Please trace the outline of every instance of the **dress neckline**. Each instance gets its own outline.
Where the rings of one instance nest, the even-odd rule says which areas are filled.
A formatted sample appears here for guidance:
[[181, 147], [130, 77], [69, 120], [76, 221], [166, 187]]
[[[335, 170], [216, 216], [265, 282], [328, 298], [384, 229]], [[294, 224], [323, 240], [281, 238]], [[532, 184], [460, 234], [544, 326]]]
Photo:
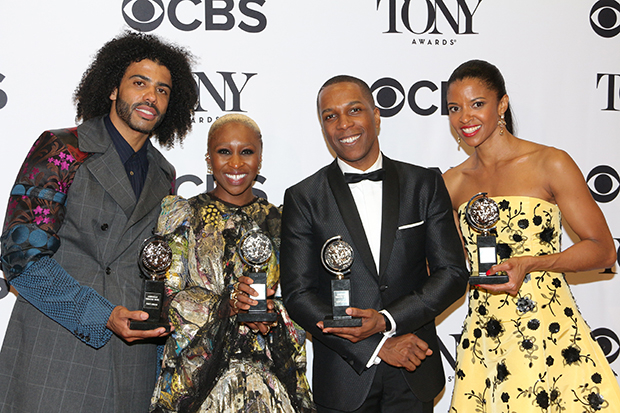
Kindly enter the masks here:
[[210, 192], [207, 192], [206, 195], [208, 195], [211, 199], [231, 208], [244, 208], [257, 202], [260, 198], [255, 196], [254, 197], [251, 201], [243, 205], [236, 205], [229, 202], [225, 201], [214, 195]]
[[[557, 205], [545, 200], [541, 198], [531, 196], [523, 195], [513, 195], [503, 196], [499, 195], [501, 196], [491, 196], [487, 198], [489, 198], [497, 201], [498, 200], [504, 200], [502, 199], [510, 200], [515, 198], [522, 199], [529, 199], [534, 200], [538, 202], [544, 203], [548, 205], [553, 207], [557, 207]], [[458, 208], [459, 211], [466, 206], [469, 201], [470, 200], [467, 201], [462, 203]]]

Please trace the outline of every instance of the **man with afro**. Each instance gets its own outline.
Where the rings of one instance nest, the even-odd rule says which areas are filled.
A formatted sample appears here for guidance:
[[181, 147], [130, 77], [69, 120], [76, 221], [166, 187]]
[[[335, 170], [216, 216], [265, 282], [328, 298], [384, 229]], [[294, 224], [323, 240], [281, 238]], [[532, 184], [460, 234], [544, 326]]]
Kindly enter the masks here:
[[149, 314], [139, 310], [142, 284], [137, 259], [142, 242], [151, 235], [160, 211], [160, 199], [174, 192], [175, 170], [150, 142], [151, 136], [168, 149], [181, 141], [190, 130], [197, 99], [196, 85], [191, 71], [192, 57], [188, 51], [151, 35], [127, 32], [105, 44], [97, 53], [75, 92], [79, 127], [46, 131], [36, 141], [20, 170], [11, 193], [1, 239], [2, 269], [9, 284], [19, 293], [0, 354], [0, 412], [147, 412], [156, 376], [158, 339], [168, 334], [163, 327], [150, 330], [130, 330], [130, 320], [145, 320]]

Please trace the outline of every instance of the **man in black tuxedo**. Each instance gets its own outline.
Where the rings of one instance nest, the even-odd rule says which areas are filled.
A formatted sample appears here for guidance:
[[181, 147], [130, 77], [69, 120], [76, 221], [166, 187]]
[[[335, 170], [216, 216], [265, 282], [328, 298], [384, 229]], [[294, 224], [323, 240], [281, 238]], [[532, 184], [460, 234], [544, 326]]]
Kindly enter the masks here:
[[[314, 337], [313, 388], [314, 398], [320, 412], [432, 412], [434, 398], [444, 386], [444, 376], [434, 323], [434, 318], [465, 293], [468, 276], [462, 246], [456, 230], [449, 196], [440, 174], [424, 168], [392, 160], [381, 154], [379, 147], [380, 114], [366, 83], [351, 76], [337, 76], [326, 82], [319, 91], [317, 102], [319, 116], [325, 138], [338, 157], [335, 161], [286, 191], [282, 222], [281, 279], [284, 302], [292, 317]], [[362, 318], [362, 327], [324, 328], [323, 319], [331, 313], [331, 274], [322, 265], [320, 254], [325, 241], [338, 235], [353, 247], [354, 259], [351, 269], [351, 307], [346, 310], [350, 316]], [[348, 178], [349, 173], [365, 173], [364, 179]]]

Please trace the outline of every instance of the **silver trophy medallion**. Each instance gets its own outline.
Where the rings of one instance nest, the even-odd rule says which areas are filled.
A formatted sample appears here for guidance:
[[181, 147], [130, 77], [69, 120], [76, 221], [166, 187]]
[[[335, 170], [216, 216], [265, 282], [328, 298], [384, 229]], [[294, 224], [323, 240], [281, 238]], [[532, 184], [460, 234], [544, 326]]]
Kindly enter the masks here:
[[354, 260], [354, 254], [353, 249], [350, 244], [342, 240], [341, 236], [336, 236], [327, 240], [322, 247], [321, 258], [324, 267], [339, 279], [342, 279], [349, 272]]
[[170, 268], [172, 261], [172, 250], [163, 237], [159, 236], [154, 236], [147, 239], [142, 246], [139, 258], [139, 266], [145, 276], [152, 279], [159, 279], [163, 278], [166, 272]]
[[244, 273], [245, 276], [252, 278], [253, 282], [251, 286], [258, 294], [258, 296], [252, 296], [258, 303], [250, 308], [247, 313], [238, 313], [237, 318], [239, 322], [272, 322], [277, 320], [277, 314], [272, 312], [268, 312], [267, 305], [267, 273], [259, 271], [261, 267], [268, 262], [273, 252], [273, 245], [270, 238], [256, 226], [244, 234], [240, 239], [237, 245], [237, 250], [242, 261], [247, 265], [252, 267], [253, 271], [248, 273]]
[[321, 260], [324, 267], [336, 277], [331, 280], [332, 306], [332, 315], [325, 316], [324, 321], [324, 327], [356, 327], [361, 326], [362, 322], [361, 318], [355, 318], [346, 314], [346, 309], [351, 306], [351, 280], [345, 275], [349, 273], [354, 260], [354, 252], [352, 246], [348, 243], [342, 240], [342, 236], [338, 235], [327, 240], [324, 244], [321, 251]]
[[467, 204], [465, 210], [466, 222], [477, 232], [481, 234], [476, 237], [478, 257], [478, 275], [470, 277], [469, 283], [474, 285], [485, 284], [502, 284], [508, 282], [508, 275], [491, 275], [487, 276], [486, 273], [493, 265], [497, 264], [497, 259], [496, 236], [491, 234], [500, 218], [499, 207], [497, 203], [492, 199], [488, 198], [486, 192], [480, 192], [472, 197]]
[[487, 197], [485, 192], [482, 192], [475, 195], [469, 201], [465, 210], [465, 214], [468, 224], [476, 230], [484, 235], [488, 235], [492, 229], [494, 229], [496, 224], [499, 220], [499, 206], [494, 200]]
[[259, 229], [252, 229], [242, 236], [238, 244], [238, 250], [240, 257], [244, 263], [253, 267], [256, 271], [269, 260], [272, 254], [273, 248], [270, 238]]
[[140, 249], [138, 260], [138, 265], [144, 278], [141, 300], [142, 304], [142, 311], [149, 313], [148, 319], [144, 321], [132, 320], [130, 323], [130, 328], [136, 330], [148, 330], [163, 327], [168, 331], [170, 327], [164, 312], [163, 303], [165, 296], [165, 288], [164, 281], [165, 275], [172, 263], [173, 252], [164, 237], [156, 235], [145, 240]]

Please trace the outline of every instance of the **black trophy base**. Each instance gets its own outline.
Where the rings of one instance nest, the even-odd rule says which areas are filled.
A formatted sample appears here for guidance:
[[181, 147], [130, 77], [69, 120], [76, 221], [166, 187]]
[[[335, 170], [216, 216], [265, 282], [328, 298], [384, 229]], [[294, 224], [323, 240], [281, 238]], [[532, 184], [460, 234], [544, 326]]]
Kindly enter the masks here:
[[350, 317], [350, 316], [339, 318], [335, 318], [332, 316], [326, 316], [323, 322], [324, 327], [358, 327], [362, 326], [362, 319], [358, 318]]
[[491, 275], [487, 276], [473, 276], [469, 278], [469, 285], [488, 285], [503, 284], [509, 282], [509, 277], [506, 275]]
[[166, 333], [170, 331], [170, 324], [165, 322], [148, 321], [138, 321], [132, 320], [130, 323], [130, 330], [151, 330], [163, 327], [166, 329]]
[[253, 322], [273, 322], [277, 320], [277, 313], [263, 312], [250, 312], [246, 313], [237, 313], [237, 321], [242, 323]]

